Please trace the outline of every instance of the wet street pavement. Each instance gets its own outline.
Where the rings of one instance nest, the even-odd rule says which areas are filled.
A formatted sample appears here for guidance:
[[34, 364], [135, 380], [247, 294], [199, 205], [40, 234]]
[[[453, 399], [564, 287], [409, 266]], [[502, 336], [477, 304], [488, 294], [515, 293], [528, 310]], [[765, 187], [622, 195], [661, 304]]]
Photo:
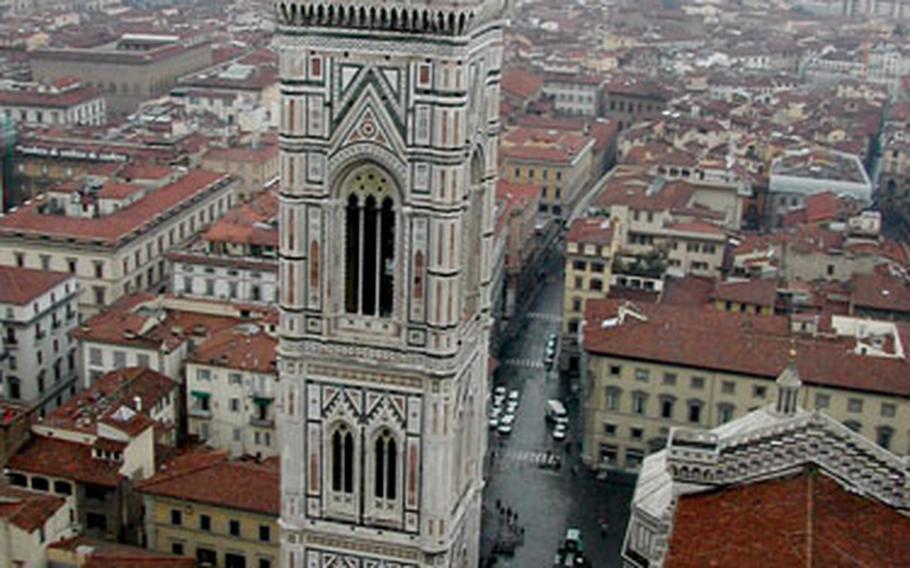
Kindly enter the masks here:
[[[559, 333], [562, 307], [562, 283], [559, 260], [554, 258], [547, 268], [551, 279], [541, 286], [525, 314], [525, 322], [518, 325], [520, 332], [501, 352], [494, 383], [520, 392], [520, 400], [513, 432], [505, 437], [490, 429], [490, 464], [486, 490], [482, 547], [485, 566], [510, 567], [551, 567], [561, 540], [569, 527], [581, 528], [586, 556], [591, 567], [621, 567], [619, 552], [629, 512], [629, 502], [634, 486], [634, 477], [598, 481], [579, 461], [579, 403], [570, 399], [568, 380], [560, 379], [558, 369], [547, 372], [543, 365], [544, 350], [549, 332]], [[570, 419], [568, 443], [553, 440], [552, 428], [545, 420], [546, 400], [557, 397], [566, 403]], [[513, 538], [518, 544], [513, 555], [493, 554], [494, 545]], [[547, 458], [547, 451], [563, 460], [559, 470], [541, 468], [539, 463]], [[511, 522], [497, 508], [513, 510], [518, 519]], [[608, 527], [605, 533], [601, 532], [601, 519], [607, 519]]]

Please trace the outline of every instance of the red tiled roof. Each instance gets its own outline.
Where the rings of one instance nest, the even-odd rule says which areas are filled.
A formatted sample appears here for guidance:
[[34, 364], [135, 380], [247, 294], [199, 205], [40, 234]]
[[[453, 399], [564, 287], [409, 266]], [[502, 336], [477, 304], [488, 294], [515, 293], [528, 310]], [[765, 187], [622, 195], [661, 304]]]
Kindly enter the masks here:
[[212, 365], [225, 368], [276, 374], [277, 352], [276, 354], [277, 340], [265, 333], [260, 329], [253, 331], [248, 324], [218, 331], [209, 339], [197, 347], [190, 360], [205, 365]]
[[85, 564], [79, 564], [84, 568], [134, 568], [147, 567], [152, 568], [160, 566], [167, 568], [195, 568], [197, 564], [196, 558], [182, 557], [158, 552], [128, 545], [99, 540], [80, 535], [75, 537], [61, 540], [49, 545], [49, 549], [64, 551], [79, 556], [79, 560], [84, 559]]
[[161, 308], [165, 315], [164, 320], [156, 323], [149, 323], [153, 315], [138, 313], [144, 308], [154, 311], [159, 307], [152, 294], [138, 293], [120, 299], [106, 310], [90, 318], [72, 333], [79, 340], [99, 343], [125, 345], [150, 349], [173, 350], [193, 337], [197, 339], [208, 336], [218, 330], [238, 325], [244, 321], [239, 318], [172, 309]]
[[608, 245], [612, 243], [613, 237], [615, 232], [615, 228], [606, 217], [591, 217], [577, 219], [572, 222], [565, 238], [567, 243], [572, 243], [600, 245]]
[[7, 467], [14, 470], [57, 477], [83, 483], [112, 487], [117, 487], [123, 477], [119, 472], [120, 463], [98, 459], [92, 457], [92, 447], [85, 444], [43, 436], [33, 436], [19, 451], [10, 458]]
[[539, 161], [563, 163], [569, 163], [576, 159], [584, 149], [594, 145], [595, 140], [591, 137], [569, 132], [525, 127], [518, 127], [505, 134], [500, 149], [501, 158], [525, 161]]
[[682, 496], [676, 509], [665, 565], [669, 568], [697, 568], [727, 565], [734, 559], [737, 566], [838, 567], [871, 566], [905, 566], [910, 558], [910, 518], [884, 504], [847, 490], [826, 474], [807, 469], [794, 476]]
[[277, 145], [271, 144], [261, 144], [258, 148], [253, 148], [248, 146], [240, 147], [221, 148], [217, 147], [212, 148], [203, 156], [203, 160], [213, 160], [231, 162], [253, 162], [261, 164], [278, 156], [278, 149]]
[[715, 286], [714, 278], [692, 275], [691, 274], [681, 278], [667, 277], [661, 295], [661, 303], [683, 307], [695, 308], [704, 306], [708, 301]]
[[0, 234], [24, 234], [36, 237], [46, 237], [87, 241], [99, 241], [108, 246], [116, 244], [143, 230], [149, 224], [157, 222], [159, 217], [206, 192], [219, 182], [230, 179], [230, 176], [202, 170], [192, 170], [174, 182], [152, 192], [136, 202], [109, 215], [96, 218], [71, 217], [60, 215], [45, 215], [39, 211], [46, 200], [40, 197], [32, 200], [31, 204], [24, 206], [0, 219]]
[[[115, 412], [123, 404], [142, 414], [147, 416], [156, 405], [177, 390], [178, 384], [166, 376], [153, 370], [139, 367], [132, 367], [109, 372], [98, 378], [91, 386], [48, 414], [43, 421], [42, 426], [92, 433], [96, 433], [96, 421], [109, 421], [111, 413]], [[120, 429], [127, 427], [121, 422], [114, 422], [115, 426]], [[137, 396], [141, 403], [141, 410], [137, 409], [135, 402]], [[139, 421], [131, 429], [147, 426]]]
[[278, 462], [273, 460], [260, 463], [238, 460], [228, 460], [225, 452], [213, 452], [207, 455], [203, 453], [169, 464], [159, 473], [138, 485], [137, 490], [142, 493], [253, 512], [278, 517], [280, 510], [280, 487]]
[[7, 106], [38, 107], [64, 109], [85, 103], [95, 99], [102, 99], [102, 94], [96, 88], [86, 87], [73, 88], [63, 91], [40, 91], [36, 89], [20, 90], [0, 90], [0, 105]]
[[[797, 366], [804, 383], [829, 387], [910, 397], [910, 363], [905, 359], [854, 354], [856, 339], [821, 334], [816, 337], [791, 334], [788, 319], [782, 315], [757, 316], [714, 310], [658, 304], [638, 304], [636, 309], [646, 317], [646, 322], [630, 316], [620, 324], [615, 321], [622, 302], [614, 300], [593, 300], [586, 304], [584, 350], [596, 355], [628, 358], [771, 379], [775, 379], [788, 362], [792, 337], [797, 347]], [[906, 344], [905, 330], [901, 329], [901, 340]]]
[[906, 313], [910, 312], [910, 284], [906, 281], [889, 274], [884, 266], [880, 266], [871, 274], [853, 274], [851, 278], [852, 302], [856, 308], [861, 308]]
[[74, 276], [68, 273], [48, 271], [36, 269], [17, 267], [0, 266], [0, 303], [19, 305], [29, 304], [32, 300], [58, 286]]
[[763, 279], [759, 280], [752, 280], [728, 282], [719, 282], [710, 297], [715, 300], [735, 302], [766, 307], [774, 307], [777, 294], [777, 284], [776, 280]]
[[541, 92], [544, 82], [543, 78], [536, 75], [523, 69], [517, 68], [507, 68], [503, 73], [501, 87], [504, 94], [513, 96], [520, 99], [528, 99], [536, 97]]
[[22, 490], [8, 485], [4, 482], [0, 482], [0, 519], [3, 519], [28, 533], [32, 533], [40, 528], [62, 507], [67, 503], [61, 497]]
[[275, 247], [278, 243], [278, 226], [270, 224], [276, 218], [278, 210], [277, 192], [272, 191], [265, 191], [260, 194], [252, 201], [230, 210], [204, 233], [202, 239], [210, 243], [254, 244]]

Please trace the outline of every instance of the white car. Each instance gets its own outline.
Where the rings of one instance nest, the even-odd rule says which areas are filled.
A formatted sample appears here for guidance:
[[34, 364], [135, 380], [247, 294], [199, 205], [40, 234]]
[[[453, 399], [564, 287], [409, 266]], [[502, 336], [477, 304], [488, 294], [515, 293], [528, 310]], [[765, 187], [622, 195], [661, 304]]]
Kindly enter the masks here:
[[498, 416], [496, 415], [492, 415], [489, 419], [489, 425], [490, 429], [494, 429], [494, 430], [498, 428], [500, 421]]
[[505, 397], [506, 393], [506, 387], [501, 385], [497, 386], [494, 390], [494, 395]]
[[519, 397], [519, 392], [516, 390], [511, 390], [509, 393], [508, 400], [511, 401], [518, 401]]
[[565, 439], [567, 435], [567, 425], [564, 423], [558, 423], [555, 427], [553, 432], [553, 436], [554, 440], [561, 441]]
[[503, 435], [507, 435], [511, 434], [512, 430], [512, 423], [500, 423], [497, 429], [498, 433]]
[[518, 406], [518, 402], [510, 400], [507, 404], [505, 410], [508, 414], [515, 414], [517, 410]]
[[502, 424], [512, 425], [514, 423], [515, 419], [515, 415], [512, 413], [507, 413], [501, 417], [500, 422]]
[[493, 405], [496, 406], [501, 406], [505, 400], [505, 396], [498, 394], [494, 396], [493, 401]]

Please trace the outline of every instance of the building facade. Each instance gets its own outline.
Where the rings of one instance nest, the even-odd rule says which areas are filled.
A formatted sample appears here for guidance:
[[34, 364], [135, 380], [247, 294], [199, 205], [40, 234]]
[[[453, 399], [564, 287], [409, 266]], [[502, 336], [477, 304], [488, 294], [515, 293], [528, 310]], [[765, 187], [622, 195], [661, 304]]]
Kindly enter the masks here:
[[0, 265], [66, 272], [76, 275], [80, 285], [79, 312], [90, 316], [125, 295], [157, 287], [167, 282], [165, 251], [186, 242], [207, 224], [217, 219], [231, 207], [237, 180], [225, 175], [194, 169], [148, 186], [115, 178], [85, 180], [57, 188], [27, 203], [0, 219]]
[[278, 566], [279, 536], [278, 516], [279, 510], [279, 469], [276, 460], [262, 462], [227, 460], [224, 452], [200, 451], [169, 461], [167, 469], [142, 483], [138, 488], [146, 509], [144, 533], [148, 548], [156, 552], [194, 558], [200, 567], [251, 568], [274, 568]]
[[794, 348], [803, 383], [798, 402], [804, 408], [822, 411], [881, 447], [902, 455], [910, 454], [910, 440], [904, 422], [910, 414], [910, 384], [904, 348], [906, 338], [893, 323], [834, 316], [830, 328], [792, 326], [787, 317], [770, 315], [759, 316], [706, 309], [679, 308], [660, 304], [645, 305], [609, 300], [590, 305], [585, 318], [585, 418], [583, 460], [595, 468], [637, 471], [647, 455], [664, 447], [672, 427], [706, 429], [728, 423], [772, 401], [775, 377], [787, 363], [788, 351]]
[[283, 410], [278, 414], [282, 462], [281, 567], [329, 566], [340, 561], [354, 566], [478, 566], [490, 318], [490, 291], [502, 32], [499, 1], [435, 2], [420, 8], [402, 1], [380, 6], [363, 2], [323, 5], [292, 1], [275, 4], [280, 35], [282, 110], [281, 130], [280, 387]]
[[36, 406], [41, 415], [60, 405], [75, 392], [77, 371], [77, 346], [70, 333], [78, 325], [77, 302], [79, 288], [75, 277], [66, 273], [0, 266], [0, 327], [4, 336], [0, 353], [6, 352], [6, 357], [0, 359], [0, 396]]

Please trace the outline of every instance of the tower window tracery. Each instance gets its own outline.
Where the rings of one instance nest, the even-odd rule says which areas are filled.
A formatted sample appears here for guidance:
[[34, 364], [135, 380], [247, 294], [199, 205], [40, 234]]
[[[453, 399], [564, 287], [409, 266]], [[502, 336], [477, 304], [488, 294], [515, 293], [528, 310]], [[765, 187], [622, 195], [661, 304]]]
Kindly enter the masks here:
[[347, 180], [343, 191], [346, 196], [345, 219], [345, 311], [350, 314], [383, 317], [390, 317], [392, 313], [395, 260], [395, 234], [396, 222], [395, 201], [389, 176], [374, 166], [366, 166], [352, 173]]
[[354, 440], [353, 435], [346, 425], [340, 425], [332, 434], [331, 462], [332, 472], [332, 491], [340, 493], [353, 493], [354, 489]]
[[378, 498], [393, 501], [397, 498], [398, 452], [396, 440], [389, 430], [385, 429], [377, 437], [374, 444], [374, 496]]

